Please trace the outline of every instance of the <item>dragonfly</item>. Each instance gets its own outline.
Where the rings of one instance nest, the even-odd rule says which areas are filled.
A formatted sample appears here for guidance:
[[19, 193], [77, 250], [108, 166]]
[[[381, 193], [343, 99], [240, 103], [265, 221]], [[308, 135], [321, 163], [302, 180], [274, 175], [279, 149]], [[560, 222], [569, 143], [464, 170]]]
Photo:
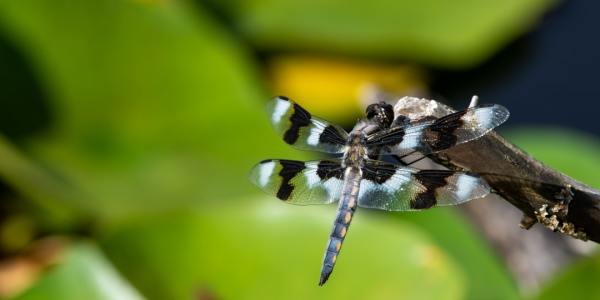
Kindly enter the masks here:
[[266, 105], [273, 127], [286, 143], [298, 149], [336, 154], [340, 157], [313, 161], [301, 161], [281, 159], [267, 159], [254, 166], [249, 175], [251, 182], [266, 192], [287, 203], [299, 205], [328, 204], [338, 202], [336, 217], [326, 247], [322, 264], [319, 285], [323, 285], [330, 277], [357, 207], [390, 211], [410, 211], [427, 209], [431, 207], [453, 205], [484, 197], [490, 193], [490, 186], [476, 174], [466, 171], [438, 170], [422, 170], [411, 167], [411, 163], [392, 163], [382, 159], [389, 154], [402, 158], [414, 153], [420, 153], [424, 156], [479, 138], [507, 120], [509, 113], [503, 106], [495, 104], [474, 107], [438, 118], [426, 118], [414, 121], [402, 115], [395, 116], [392, 106], [384, 102], [369, 105], [366, 110], [366, 118], [359, 121], [349, 133], [340, 126], [310, 114], [306, 109], [285, 96], [277, 96]]

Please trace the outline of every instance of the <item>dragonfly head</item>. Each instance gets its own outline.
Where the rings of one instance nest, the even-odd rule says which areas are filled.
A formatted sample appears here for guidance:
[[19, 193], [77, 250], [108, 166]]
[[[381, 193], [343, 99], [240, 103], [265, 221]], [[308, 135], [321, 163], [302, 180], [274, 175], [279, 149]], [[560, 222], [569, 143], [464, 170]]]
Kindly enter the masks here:
[[394, 114], [392, 105], [389, 104], [382, 101], [382, 102], [371, 104], [366, 108], [366, 115], [368, 120], [375, 123], [381, 128], [389, 128], [392, 123], [394, 119]]

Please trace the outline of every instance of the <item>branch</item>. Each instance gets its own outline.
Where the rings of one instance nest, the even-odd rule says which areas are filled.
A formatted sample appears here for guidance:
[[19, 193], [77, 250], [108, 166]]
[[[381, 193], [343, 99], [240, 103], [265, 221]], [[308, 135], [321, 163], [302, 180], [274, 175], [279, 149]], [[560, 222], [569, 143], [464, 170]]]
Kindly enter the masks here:
[[[480, 174], [500, 196], [522, 211], [524, 215], [520, 226], [527, 230], [537, 222], [552, 230], [583, 240], [589, 239], [600, 243], [600, 191], [591, 188], [543, 164], [503, 138], [494, 131], [479, 139], [459, 145], [432, 156], [433, 160], [451, 169], [461, 170], [466, 169]], [[404, 97], [395, 106], [395, 113], [405, 115], [412, 119], [418, 119], [427, 116], [440, 117], [456, 111], [447, 106], [432, 100]], [[471, 100], [471, 106], [477, 104], [477, 97]]]

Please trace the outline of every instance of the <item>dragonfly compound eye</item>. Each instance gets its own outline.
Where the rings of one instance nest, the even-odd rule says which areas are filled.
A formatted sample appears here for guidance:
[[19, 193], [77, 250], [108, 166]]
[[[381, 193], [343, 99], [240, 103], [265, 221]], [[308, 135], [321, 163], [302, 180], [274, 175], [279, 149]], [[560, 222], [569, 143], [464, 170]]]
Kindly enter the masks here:
[[378, 124], [380, 127], [388, 128], [391, 124], [394, 118], [393, 108], [391, 105], [384, 102], [380, 102], [378, 103], [369, 105], [366, 110], [367, 119]]

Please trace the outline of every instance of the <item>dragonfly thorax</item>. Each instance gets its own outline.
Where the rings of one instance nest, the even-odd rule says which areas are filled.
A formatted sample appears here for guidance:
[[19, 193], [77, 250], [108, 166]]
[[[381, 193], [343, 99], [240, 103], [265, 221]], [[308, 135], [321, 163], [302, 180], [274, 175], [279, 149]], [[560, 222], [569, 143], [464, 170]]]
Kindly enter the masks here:
[[368, 151], [365, 146], [366, 132], [373, 130], [376, 125], [369, 124], [368, 122], [361, 122], [355, 127], [349, 135], [346, 147], [346, 151], [344, 151], [342, 162], [342, 166], [346, 168], [349, 167], [354, 167], [360, 169], [363, 165], [364, 160], [368, 158]]

